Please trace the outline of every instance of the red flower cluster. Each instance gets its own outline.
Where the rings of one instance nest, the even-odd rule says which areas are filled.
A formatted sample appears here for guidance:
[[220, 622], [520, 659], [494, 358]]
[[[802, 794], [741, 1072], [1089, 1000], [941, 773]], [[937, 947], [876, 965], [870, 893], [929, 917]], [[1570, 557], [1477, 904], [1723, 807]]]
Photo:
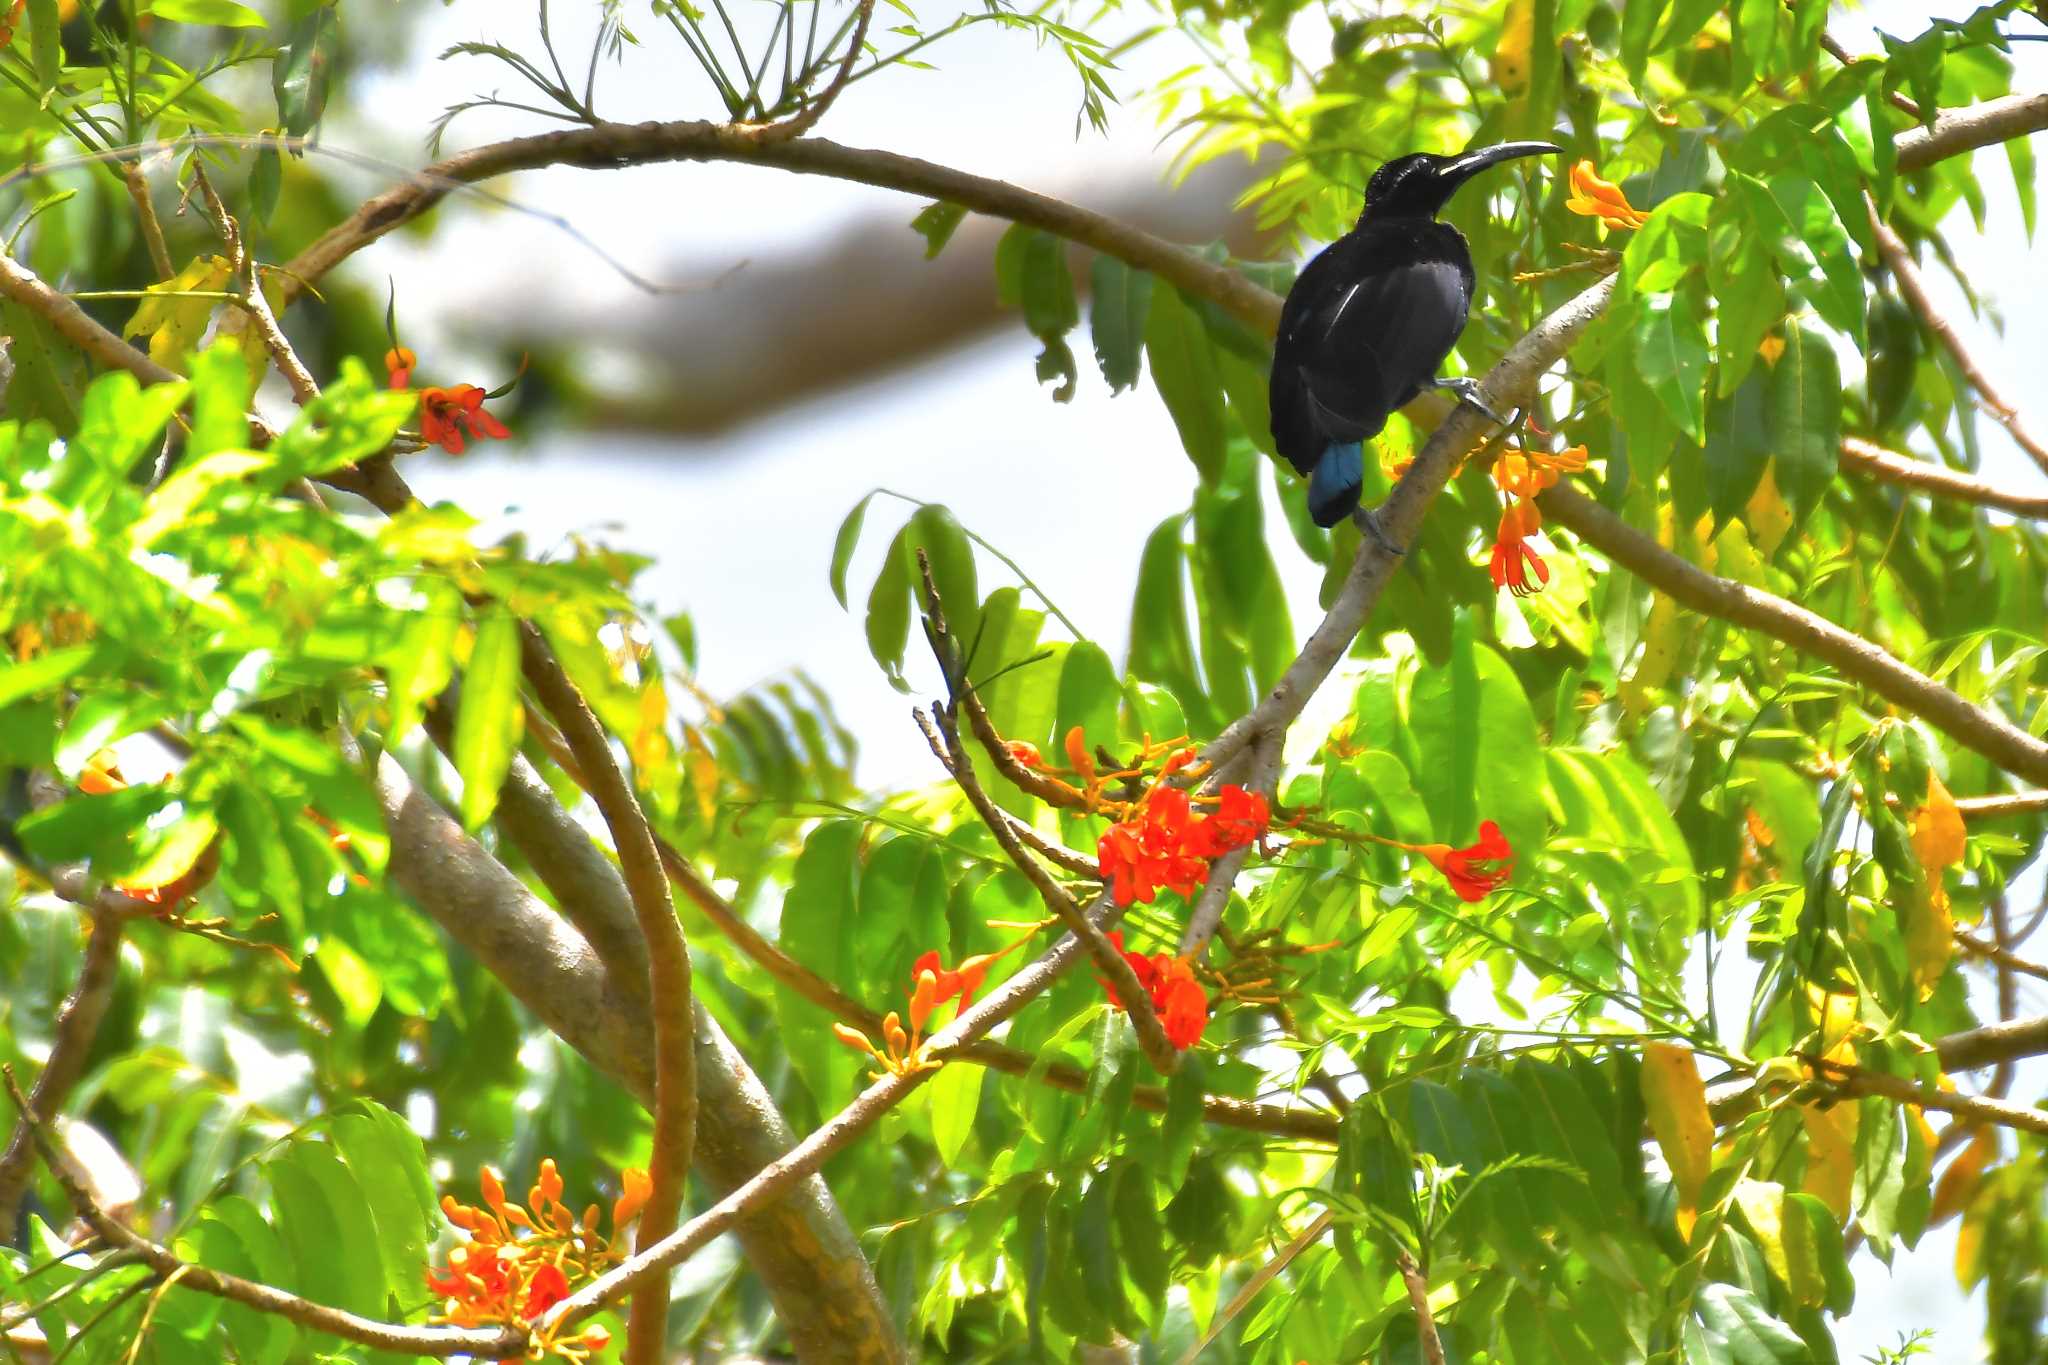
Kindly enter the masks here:
[[[499, 1174], [486, 1165], [479, 1175], [485, 1208], [460, 1204], [452, 1195], [442, 1198], [443, 1212], [470, 1240], [451, 1250], [447, 1267], [426, 1267], [425, 1284], [443, 1303], [434, 1320], [465, 1326], [536, 1320], [572, 1293], [572, 1279], [588, 1280], [623, 1258], [623, 1249], [613, 1245], [624, 1225], [639, 1215], [652, 1188], [647, 1174], [634, 1169], [622, 1172], [623, 1193], [612, 1209], [612, 1237], [598, 1234], [599, 1207], [592, 1203], [578, 1220], [561, 1201], [563, 1181], [552, 1158], [543, 1159], [525, 1207], [508, 1202]], [[574, 1361], [609, 1346], [609, 1332], [594, 1326], [573, 1336], [536, 1342], [545, 1353]]]
[[1468, 848], [1454, 850], [1443, 844], [1417, 846], [1414, 851], [1421, 853], [1445, 876], [1458, 896], [1469, 902], [1479, 901], [1506, 881], [1512, 872], [1513, 850], [1495, 822], [1488, 820], [1481, 823], [1478, 842]]
[[957, 971], [944, 968], [937, 950], [928, 950], [913, 963], [909, 1005], [910, 1028], [906, 1032], [900, 1012], [892, 1010], [882, 1019], [882, 1047], [861, 1031], [841, 1022], [832, 1024], [834, 1035], [844, 1044], [869, 1055], [887, 1072], [898, 1075], [936, 1065], [919, 1054], [926, 1025], [940, 1004], [957, 999], [956, 1014], [965, 1010], [983, 983], [991, 963], [1029, 940], [1029, 934], [996, 953], [974, 955], [963, 960]]
[[472, 439], [494, 438], [503, 439], [510, 436], [509, 430], [496, 418], [482, 409], [486, 394], [476, 385], [462, 384], [451, 388], [429, 387], [420, 393], [422, 437], [430, 444], [438, 445], [449, 454], [461, 454], [466, 447], [464, 427]]
[[[1207, 994], [1195, 979], [1188, 960], [1165, 953], [1148, 956], [1124, 949], [1121, 931], [1112, 931], [1105, 936], [1127, 962], [1154, 1005], [1168, 1039], [1178, 1050], [1190, 1049], [1200, 1038], [1210, 1017]], [[1110, 982], [1098, 976], [1112, 1007], [1126, 1009]]]
[[[422, 439], [450, 454], [463, 454], [468, 440], [509, 438], [510, 432], [497, 418], [483, 410], [482, 405], [491, 396], [476, 385], [461, 384], [450, 387], [429, 387], [419, 391]], [[409, 388], [418, 357], [409, 347], [394, 345], [383, 357], [391, 390]]]
[[1160, 886], [1187, 897], [1208, 877], [1209, 860], [1254, 841], [1266, 833], [1271, 817], [1265, 796], [1230, 784], [1220, 789], [1216, 813], [1206, 817], [1194, 813], [1186, 791], [1162, 784], [1149, 791], [1135, 815], [1112, 826], [1098, 841], [1098, 869], [1118, 906], [1127, 906], [1135, 900], [1151, 904]]

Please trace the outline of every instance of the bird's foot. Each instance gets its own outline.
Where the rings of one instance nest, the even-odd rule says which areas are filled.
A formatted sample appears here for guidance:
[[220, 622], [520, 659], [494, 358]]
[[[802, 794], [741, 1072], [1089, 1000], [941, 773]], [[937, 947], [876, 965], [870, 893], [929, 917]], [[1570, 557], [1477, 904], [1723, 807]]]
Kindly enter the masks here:
[[1429, 385], [1453, 393], [1464, 403], [1471, 405], [1497, 425], [1507, 425], [1507, 420], [1495, 412], [1481, 400], [1477, 381], [1468, 377], [1434, 378]]
[[1392, 557], [1397, 559], [1406, 555], [1406, 550], [1394, 542], [1382, 526], [1374, 509], [1360, 508], [1354, 514], [1354, 520], [1368, 537]]

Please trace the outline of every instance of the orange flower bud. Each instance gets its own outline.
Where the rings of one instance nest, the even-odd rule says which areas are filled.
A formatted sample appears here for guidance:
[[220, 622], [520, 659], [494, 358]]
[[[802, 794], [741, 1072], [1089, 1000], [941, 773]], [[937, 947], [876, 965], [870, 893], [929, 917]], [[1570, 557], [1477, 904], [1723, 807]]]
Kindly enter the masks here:
[[607, 1349], [611, 1341], [611, 1334], [602, 1325], [591, 1327], [584, 1332], [579, 1340], [581, 1347], [591, 1351], [601, 1351]]
[[1082, 726], [1071, 727], [1064, 740], [1065, 752], [1074, 771], [1085, 779], [1092, 779], [1096, 773], [1095, 761], [1088, 750]]
[[550, 1157], [542, 1159], [539, 1169], [535, 1195], [531, 1202], [537, 1206], [542, 1203], [557, 1203], [565, 1188], [554, 1159]]
[[929, 970], [919, 972], [910, 1003], [911, 1028], [921, 1034], [925, 1025], [938, 1003], [938, 983], [936, 975]]
[[1029, 741], [1011, 740], [1006, 743], [1005, 747], [1012, 760], [1026, 768], [1039, 768], [1043, 766], [1043, 757], [1037, 746]]
[[485, 1165], [480, 1168], [480, 1188], [486, 1204], [495, 1212], [502, 1213], [506, 1205], [504, 1190], [501, 1176], [490, 1165]]
[[622, 1194], [613, 1207], [613, 1227], [615, 1232], [638, 1215], [651, 1195], [651, 1178], [647, 1172], [636, 1168], [628, 1168], [621, 1171]]

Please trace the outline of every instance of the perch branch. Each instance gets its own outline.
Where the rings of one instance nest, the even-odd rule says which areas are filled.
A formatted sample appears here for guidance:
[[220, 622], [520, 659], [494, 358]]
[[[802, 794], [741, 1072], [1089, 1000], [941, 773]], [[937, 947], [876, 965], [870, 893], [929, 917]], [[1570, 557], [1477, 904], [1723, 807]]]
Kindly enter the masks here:
[[2019, 518], [2048, 518], [2048, 494], [2024, 494], [2001, 488], [1985, 479], [1929, 461], [1890, 451], [1855, 436], [1844, 437], [1839, 445], [1842, 464], [1866, 477], [1928, 494], [2005, 511]]
[[1894, 138], [1900, 172], [1918, 171], [1940, 160], [2048, 128], [2048, 93], [2006, 96], [1939, 113], [1932, 128], [1911, 128]]
[[1936, 1089], [1903, 1078], [1810, 1055], [1803, 1060], [1823, 1074], [1826, 1083], [1845, 1093], [1880, 1096], [1929, 1109], [1942, 1110], [1968, 1122], [1994, 1124], [2048, 1136], [2048, 1111], [2011, 1105], [2000, 1101]]

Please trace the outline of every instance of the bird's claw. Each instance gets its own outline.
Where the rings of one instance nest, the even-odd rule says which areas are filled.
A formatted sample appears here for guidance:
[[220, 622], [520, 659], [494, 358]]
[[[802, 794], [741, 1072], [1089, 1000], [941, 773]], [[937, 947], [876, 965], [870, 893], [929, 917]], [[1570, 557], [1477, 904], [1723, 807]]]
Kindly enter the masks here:
[[1398, 559], [1404, 556], [1407, 551], [1392, 540], [1381, 525], [1374, 509], [1360, 508], [1355, 514], [1354, 519], [1368, 537], [1391, 556]]
[[1461, 402], [1471, 405], [1497, 425], [1506, 426], [1508, 422], [1480, 399], [1478, 382], [1469, 377], [1450, 378], [1438, 378], [1431, 381], [1431, 386], [1445, 390], [1456, 395]]

